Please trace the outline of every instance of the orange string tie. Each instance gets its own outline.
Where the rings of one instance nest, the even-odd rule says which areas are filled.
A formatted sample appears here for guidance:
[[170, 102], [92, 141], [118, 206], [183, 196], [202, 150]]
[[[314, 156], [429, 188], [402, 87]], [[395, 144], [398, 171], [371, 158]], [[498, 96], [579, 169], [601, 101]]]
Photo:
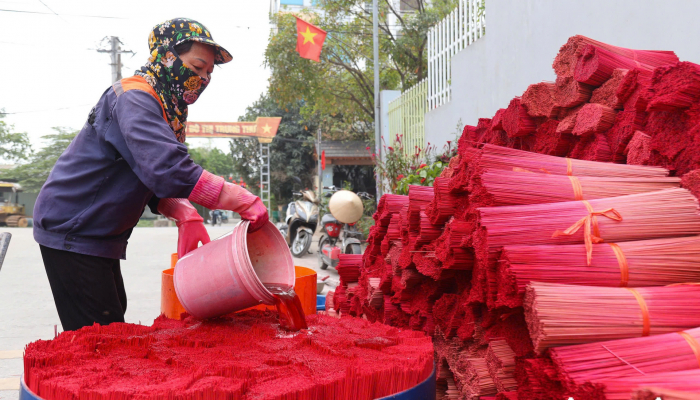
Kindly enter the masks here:
[[582, 200], [582, 202], [586, 207], [589, 214], [578, 221], [564, 231], [557, 230], [552, 237], [564, 236], [573, 236], [582, 226], [584, 229], [584, 242], [587, 253], [587, 266], [590, 266], [592, 257], [593, 243], [601, 243], [604, 241], [601, 237], [597, 220], [597, 216], [603, 216], [616, 221], [622, 221], [623, 219], [619, 212], [612, 208], [601, 211], [595, 211], [587, 200]]
[[517, 167], [513, 167], [513, 171], [516, 172], [520, 172], [535, 173], [531, 171], [523, 168]]
[[676, 332], [680, 335], [687, 341], [692, 350], [695, 355], [698, 362], [699, 368], [700, 366], [700, 345], [695, 338], [686, 332], [684, 331], [680, 331], [682, 332]]
[[572, 187], [574, 194], [574, 200], [580, 201], [585, 199], [583, 197], [583, 192], [581, 184], [578, 178], [574, 176], [568, 176], [569, 180], [571, 181]]
[[646, 303], [644, 299], [641, 295], [636, 289], [630, 288], [625, 288], [633, 294], [637, 301], [640, 307], [642, 314], [642, 320], [643, 324], [642, 337], [649, 336], [650, 332], [650, 321], [648, 308]]
[[625, 287], [628, 285], [629, 275], [628, 263], [624, 254], [624, 253], [619, 245], [615, 243], [609, 243], [609, 245], [612, 249], [617, 259], [620, 269], [621, 278], [620, 283], [620, 287]]
[[573, 172], [572, 159], [569, 158], [565, 158], [567, 165], [567, 170], [566, 175], [569, 176], [573, 176]]

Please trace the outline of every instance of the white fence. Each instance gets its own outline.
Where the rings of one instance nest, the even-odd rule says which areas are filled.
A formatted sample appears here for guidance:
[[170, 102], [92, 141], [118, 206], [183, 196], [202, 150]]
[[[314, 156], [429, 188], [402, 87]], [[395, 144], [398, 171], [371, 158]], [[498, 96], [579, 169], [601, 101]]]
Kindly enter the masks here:
[[451, 78], [450, 61], [452, 56], [484, 35], [485, 31], [485, 0], [459, 0], [458, 7], [440, 22], [428, 31], [427, 39], [428, 63], [428, 100], [429, 110], [433, 109], [450, 101], [451, 95]]

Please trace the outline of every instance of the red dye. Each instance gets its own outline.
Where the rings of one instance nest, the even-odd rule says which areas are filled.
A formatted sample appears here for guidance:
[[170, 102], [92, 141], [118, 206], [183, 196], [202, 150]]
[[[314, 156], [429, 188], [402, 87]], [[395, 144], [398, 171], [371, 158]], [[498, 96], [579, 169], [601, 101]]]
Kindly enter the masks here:
[[642, 128], [646, 114], [634, 111], [623, 111], [617, 113], [615, 122], [606, 135], [613, 157], [613, 162], [625, 164], [627, 160], [627, 147], [635, 132]]
[[651, 137], [643, 132], [641, 131], [636, 131], [628, 145], [627, 152], [627, 163], [634, 165], [648, 165], [651, 156], [650, 149]]
[[281, 318], [280, 321], [280, 325], [287, 330], [295, 332], [304, 329], [308, 329], [308, 327], [300, 298], [292, 288], [283, 287], [271, 285], [266, 285], [267, 290], [275, 296], [275, 306]]
[[575, 135], [580, 136], [584, 136], [599, 132], [607, 131], [614, 123], [616, 113], [614, 109], [600, 104], [590, 103], [583, 106], [577, 115], [576, 122], [572, 132]]
[[522, 104], [520, 98], [517, 97], [512, 99], [507, 109], [503, 114], [503, 127], [509, 137], [514, 138], [528, 135], [534, 133], [536, 130], [536, 124], [534, 119], [528, 115], [528, 112]]
[[601, 86], [593, 91], [590, 101], [592, 103], [597, 103], [615, 109], [622, 109], [623, 105], [623, 101], [618, 97], [617, 92], [624, 79], [628, 72], [628, 69], [615, 69], [613, 72], [611, 77]]
[[549, 119], [539, 126], [535, 134], [535, 143], [533, 151], [537, 153], [555, 156], [566, 156], [571, 149], [573, 142], [573, 137], [567, 133], [557, 132], [560, 122], [552, 119]]
[[610, 146], [604, 134], [597, 133], [588, 137], [581, 138], [571, 151], [569, 157], [582, 160], [601, 162], [611, 162], [613, 159]]
[[406, 331], [357, 319], [341, 319], [319, 315], [309, 316], [309, 330], [291, 334], [279, 330], [275, 313], [260, 311], [249, 311], [208, 321], [199, 321], [189, 318], [179, 321], [158, 317], [152, 326], [117, 323], [106, 326], [97, 325], [61, 334], [55, 340], [31, 342], [25, 350], [25, 379], [29, 388], [42, 398], [49, 400], [89, 398], [94, 400], [121, 398], [162, 399], [174, 398], [185, 399], [372, 399], [393, 394], [414, 386], [428, 377], [433, 369], [433, 348], [430, 338], [419, 332]]
[[649, 89], [649, 98], [648, 111], [668, 111], [688, 108], [697, 102], [700, 98], [700, 66], [696, 64], [688, 62], [681, 62], [675, 65], [657, 68], [654, 72]]

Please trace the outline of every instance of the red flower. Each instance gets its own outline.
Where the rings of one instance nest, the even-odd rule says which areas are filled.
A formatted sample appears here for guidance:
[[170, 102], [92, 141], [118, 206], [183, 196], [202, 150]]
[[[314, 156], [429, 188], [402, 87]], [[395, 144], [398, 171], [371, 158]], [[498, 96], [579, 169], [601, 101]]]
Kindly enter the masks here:
[[427, 166], [428, 165], [424, 163], [422, 164], [417, 168], [423, 168]]
[[426, 178], [422, 178], [420, 182], [423, 183], [426, 181]]
[[370, 149], [369, 145], [367, 148], [366, 146], [366, 150], [370, 150]]
[[388, 148], [392, 153], [394, 151], [393, 147], [389, 146]]
[[405, 175], [401, 174], [397, 176], [397, 181], [399, 181], [405, 177], [403, 176]]

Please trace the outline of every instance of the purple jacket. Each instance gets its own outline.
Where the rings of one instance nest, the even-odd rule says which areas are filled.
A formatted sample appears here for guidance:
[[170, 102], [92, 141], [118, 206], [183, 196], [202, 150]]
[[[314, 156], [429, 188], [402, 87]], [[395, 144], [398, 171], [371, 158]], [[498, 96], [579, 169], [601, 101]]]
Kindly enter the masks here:
[[203, 169], [192, 161], [184, 144], [178, 142], [172, 130], [163, 117], [160, 103], [148, 93], [140, 90], [130, 90], [117, 97], [111, 86], [102, 96], [80, 132], [58, 160], [41, 190], [34, 208], [34, 238], [40, 244], [51, 248], [115, 259], [125, 259], [127, 242], [146, 205], [156, 212], [159, 198], [188, 198], [202, 173]]

